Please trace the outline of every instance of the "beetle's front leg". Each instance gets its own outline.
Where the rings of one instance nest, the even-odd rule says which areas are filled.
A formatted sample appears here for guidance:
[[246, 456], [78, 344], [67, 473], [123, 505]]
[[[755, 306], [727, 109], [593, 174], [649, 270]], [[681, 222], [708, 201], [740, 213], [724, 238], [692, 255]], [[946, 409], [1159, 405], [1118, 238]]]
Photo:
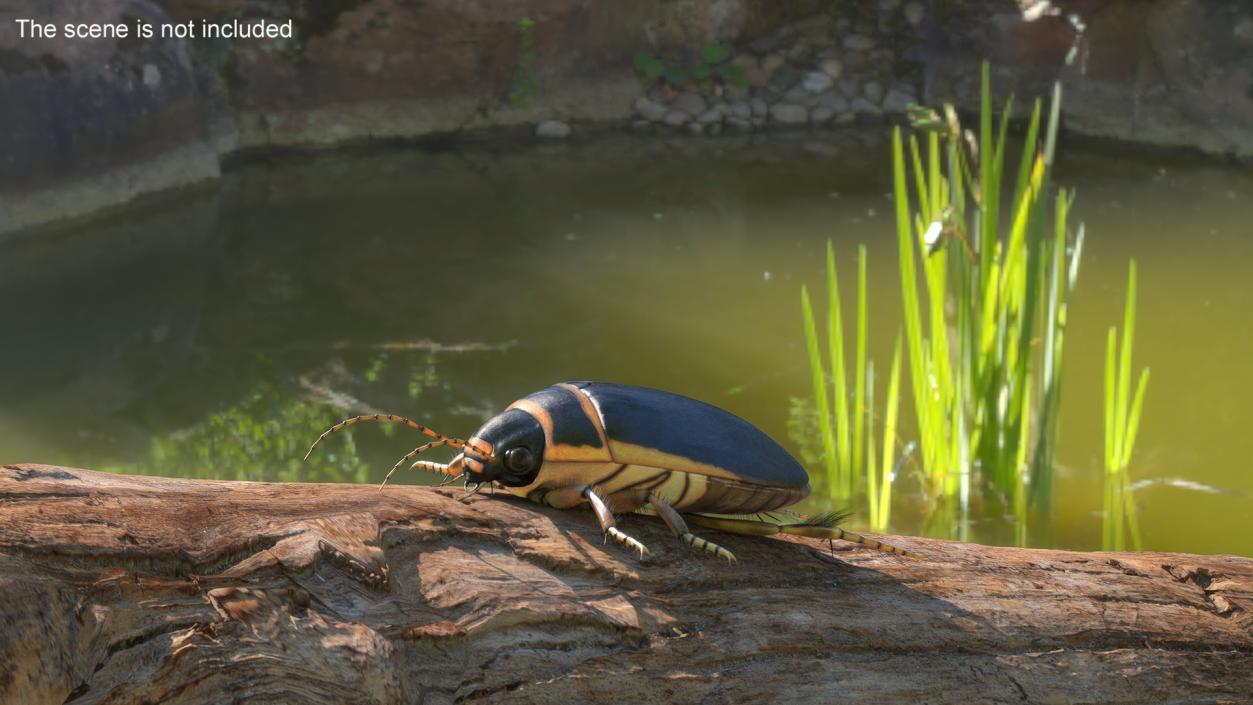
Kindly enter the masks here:
[[619, 530], [616, 526], [616, 521], [607, 501], [597, 491], [594, 487], [585, 485], [574, 485], [538, 491], [530, 495], [531, 499], [551, 507], [561, 509], [570, 509], [587, 502], [591, 506], [599, 521], [604, 532], [620, 543], [634, 550], [638, 550], [642, 556], [652, 553], [642, 543]]
[[590, 504], [600, 523], [603, 530], [606, 534], [625, 546], [639, 551], [641, 559], [647, 554], [652, 554], [642, 543], [619, 530], [616, 526], [616, 521], [608, 504], [594, 487], [588, 486], [582, 489], [582, 496]]

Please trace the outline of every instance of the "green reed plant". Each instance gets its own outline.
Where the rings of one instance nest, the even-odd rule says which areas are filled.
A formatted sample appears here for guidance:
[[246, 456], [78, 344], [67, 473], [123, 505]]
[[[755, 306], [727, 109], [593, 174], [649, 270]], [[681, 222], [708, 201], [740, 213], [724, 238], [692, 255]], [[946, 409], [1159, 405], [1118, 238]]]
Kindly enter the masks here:
[[1130, 393], [1131, 364], [1135, 325], [1136, 297], [1136, 265], [1132, 260], [1129, 270], [1121, 350], [1116, 327], [1111, 327], [1108, 333], [1105, 364], [1104, 397], [1105, 444], [1104, 451], [1104, 504], [1102, 546], [1104, 550], [1125, 550], [1128, 532], [1134, 550], [1141, 550], [1141, 537], [1129, 472], [1129, 465], [1136, 438], [1149, 376], [1149, 368], [1142, 369], [1133, 398]]
[[[882, 460], [880, 465], [874, 452], [873, 365], [867, 361], [867, 336], [868, 332], [866, 250], [859, 246], [853, 366], [848, 365], [840, 288], [834, 248], [828, 241], [826, 265], [827, 302], [826, 319], [826, 355], [824, 359], [817, 320], [807, 287], [802, 286], [801, 301], [806, 345], [813, 387], [817, 435], [820, 441], [826, 494], [833, 503], [848, 506], [865, 494], [869, 508], [869, 521], [873, 529], [884, 530], [890, 517], [892, 472], [898, 408], [901, 346], [898, 338], [887, 395]], [[802, 430], [792, 433], [803, 441], [809, 434]], [[849, 395], [850, 375], [853, 389]]]
[[868, 519], [871, 529], [877, 531], [887, 531], [890, 522], [892, 490], [895, 479], [894, 450], [897, 437], [897, 428], [902, 347], [899, 334], [895, 344], [892, 365], [886, 397], [886, 407], [883, 431], [883, 452], [881, 462], [876, 462], [873, 440], [875, 435], [874, 422], [874, 368], [871, 362], [866, 369], [868, 406], [866, 416], [868, 423], [867, 441], [868, 457], [866, 466]]
[[[1066, 308], [1075, 285], [1082, 242], [1082, 229], [1069, 241], [1069, 196], [1063, 191], [1051, 198], [1050, 184], [1060, 103], [1060, 86], [1056, 87], [1042, 141], [1040, 137], [1041, 103], [1035, 102], [1020, 157], [1014, 191], [1003, 195], [1008, 105], [994, 130], [988, 66], [984, 65], [978, 136], [963, 129], [951, 105], [943, 113], [915, 108], [912, 121], [922, 134], [909, 136], [909, 162], [900, 129], [893, 134], [894, 193], [909, 375], [920, 442], [924, 487], [931, 509], [925, 532], [967, 539], [973, 489], [986, 501], [1000, 502], [1016, 520], [1015, 543], [1025, 545], [1029, 507], [1047, 512], [1051, 498], [1053, 448], [1057, 438]], [[1046, 221], [1052, 210], [1051, 232]]]

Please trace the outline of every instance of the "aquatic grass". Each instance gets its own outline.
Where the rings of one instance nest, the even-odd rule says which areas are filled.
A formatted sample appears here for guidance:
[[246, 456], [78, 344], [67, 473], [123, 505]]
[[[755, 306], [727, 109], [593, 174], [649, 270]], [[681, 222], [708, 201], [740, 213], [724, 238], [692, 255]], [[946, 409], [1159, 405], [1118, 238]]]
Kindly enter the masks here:
[[[899, 388], [902, 350], [901, 339], [898, 333], [894, 349], [892, 365], [886, 397], [886, 408], [884, 420], [882, 459], [877, 463], [874, 448], [874, 368], [872, 362], [866, 367], [867, 393], [867, 412], [864, 417], [868, 419], [866, 479], [868, 518], [871, 529], [875, 531], [886, 531], [890, 525], [892, 490], [896, 477], [897, 468], [894, 450], [897, 439], [897, 424], [900, 393]], [[908, 452], [902, 453], [902, 460]]]
[[[882, 455], [877, 454], [874, 367], [866, 358], [866, 284], [864, 247], [859, 253], [855, 354], [852, 370], [846, 369], [844, 320], [833, 246], [827, 243], [827, 368], [808, 290], [802, 287], [802, 308], [814, 395], [813, 415], [794, 399], [791, 431], [809, 460], [807, 439], [820, 438], [827, 496], [841, 504], [865, 498], [872, 529], [883, 530], [889, 525], [894, 482], [901, 462], [912, 453], [913, 443], [894, 462], [903, 354], [913, 406], [924, 507], [923, 534], [969, 540], [973, 505], [980, 502], [982, 514], [1010, 517], [1013, 544], [1028, 545], [1032, 523], [1051, 514], [1069, 305], [1076, 288], [1084, 238], [1084, 226], [1071, 227], [1072, 192], [1051, 187], [1061, 100], [1060, 84], [1055, 86], [1047, 114], [1038, 99], [1032, 107], [1017, 165], [1010, 167], [1007, 143], [1009, 101], [997, 122], [992, 112], [989, 67], [983, 66], [978, 136], [963, 127], [952, 105], [937, 111], [912, 105], [909, 115], [915, 131], [906, 138], [899, 127], [892, 134], [892, 168], [904, 335], [898, 334], [885, 404]], [[1130, 340], [1134, 324], [1134, 267], [1120, 367], [1107, 387], [1107, 538], [1120, 546], [1124, 523], [1138, 546], [1138, 527], [1125, 472], [1142, 404], [1147, 372], [1133, 401], [1129, 401]]]
[[[1008, 105], [995, 129], [991, 106], [989, 70], [984, 64], [978, 137], [963, 129], [951, 105], [941, 113], [917, 107], [912, 112], [913, 123], [926, 140], [910, 135], [908, 166], [901, 130], [894, 130], [892, 143], [893, 187], [910, 382], [920, 442], [924, 487], [930, 508], [923, 532], [968, 540], [971, 508], [976, 489], [985, 501], [1000, 502], [1015, 520], [1014, 543], [1026, 545], [1029, 511], [1048, 512], [1051, 502], [1053, 451], [1058, 435], [1066, 308], [1076, 282], [1083, 230], [1070, 241], [1068, 193], [1061, 191], [1051, 200], [1050, 178], [1055, 150], [1061, 87], [1056, 87], [1041, 141], [1041, 103], [1034, 103], [1005, 220], [1001, 216], [1005, 164]], [[1053, 216], [1052, 237], [1046, 236], [1049, 211]]]
[[1125, 550], [1128, 532], [1134, 550], [1141, 550], [1141, 537], [1133, 491], [1129, 476], [1129, 465], [1137, 434], [1150, 372], [1147, 367], [1142, 370], [1132, 398], [1130, 385], [1135, 325], [1137, 275], [1134, 259], [1129, 268], [1121, 347], [1119, 343], [1117, 327], [1110, 327], [1107, 339], [1104, 384], [1104, 506], [1102, 536], [1103, 550]]
[[[886, 400], [882, 458], [874, 452], [875, 435], [873, 363], [867, 360], [868, 323], [867, 260], [865, 246], [858, 248], [855, 315], [852, 366], [848, 364], [843, 306], [834, 246], [828, 241], [825, 276], [827, 288], [826, 351], [823, 355], [817, 320], [807, 286], [802, 286], [801, 299], [806, 346], [814, 397], [815, 429], [803, 424], [793, 424], [792, 436], [801, 442], [804, 456], [807, 439], [816, 433], [820, 441], [822, 463], [824, 470], [823, 490], [832, 504], [849, 507], [865, 496], [869, 507], [868, 520], [874, 530], [885, 530], [889, 519], [898, 410], [901, 345], [898, 338]], [[794, 417], [802, 412], [794, 408]]]

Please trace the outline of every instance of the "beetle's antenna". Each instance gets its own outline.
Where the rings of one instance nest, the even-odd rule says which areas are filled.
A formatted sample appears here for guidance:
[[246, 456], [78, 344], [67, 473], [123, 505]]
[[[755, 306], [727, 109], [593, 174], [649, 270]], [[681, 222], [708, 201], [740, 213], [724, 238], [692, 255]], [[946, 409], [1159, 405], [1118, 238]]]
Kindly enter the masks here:
[[468, 448], [492, 461], [494, 457], [489, 453], [475, 446], [471, 445], [464, 439], [445, 436], [425, 426], [404, 417], [388, 414], [372, 414], [352, 417], [338, 423], [323, 432], [310, 447], [303, 460], [307, 461], [314, 449], [328, 436], [344, 428], [362, 421], [384, 421], [404, 424], [457, 449]]
[[[415, 456], [432, 448], [452, 445], [453, 439], [443, 438], [420, 446], [410, 451], [401, 458], [386, 475], [380, 486], [380, 493], [393, 474], [404, 464]], [[428, 463], [421, 461], [414, 464], [414, 469], [422, 469], [441, 474], [448, 474], [448, 464]]]

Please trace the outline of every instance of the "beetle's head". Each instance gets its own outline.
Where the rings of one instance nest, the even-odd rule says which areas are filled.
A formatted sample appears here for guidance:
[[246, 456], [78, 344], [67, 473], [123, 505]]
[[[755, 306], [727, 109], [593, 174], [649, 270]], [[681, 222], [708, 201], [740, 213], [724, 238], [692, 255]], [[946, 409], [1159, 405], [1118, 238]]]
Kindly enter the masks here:
[[490, 419], [470, 438], [463, 449], [464, 457], [462, 466], [467, 480], [472, 483], [495, 481], [510, 487], [525, 486], [533, 482], [539, 471], [543, 461], [545, 446], [545, 435], [542, 427], [529, 413], [516, 409], [510, 409]]

